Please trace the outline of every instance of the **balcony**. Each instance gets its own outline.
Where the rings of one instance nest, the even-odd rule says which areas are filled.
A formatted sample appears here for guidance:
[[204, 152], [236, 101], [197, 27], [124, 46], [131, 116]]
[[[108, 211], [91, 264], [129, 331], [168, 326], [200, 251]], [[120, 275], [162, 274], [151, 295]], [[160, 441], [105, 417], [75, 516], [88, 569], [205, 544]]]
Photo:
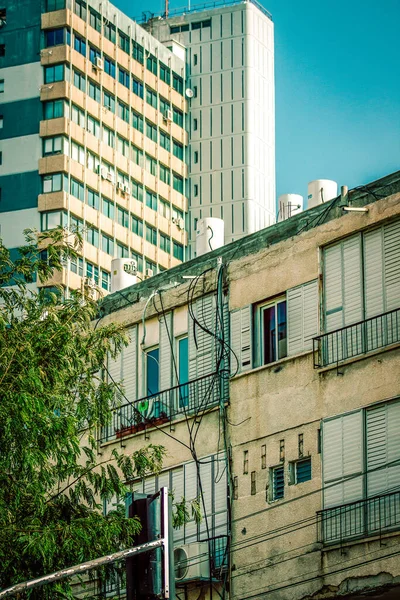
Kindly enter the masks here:
[[332, 365], [339, 364], [347, 360], [364, 355], [377, 350], [400, 342], [400, 308], [382, 314], [319, 336], [313, 339], [314, 361], [314, 368], [322, 368]]
[[333, 544], [341, 544], [348, 541], [369, 536], [382, 536], [382, 534], [400, 528], [400, 490], [377, 496], [317, 512], [318, 541], [326, 545]]
[[196, 414], [219, 404], [221, 396], [221, 383], [223, 387], [223, 400], [227, 399], [227, 380], [217, 373], [213, 373], [180, 385], [120, 406], [112, 411], [111, 422], [101, 430], [99, 442], [104, 443], [152, 428], [161, 426], [175, 419]]

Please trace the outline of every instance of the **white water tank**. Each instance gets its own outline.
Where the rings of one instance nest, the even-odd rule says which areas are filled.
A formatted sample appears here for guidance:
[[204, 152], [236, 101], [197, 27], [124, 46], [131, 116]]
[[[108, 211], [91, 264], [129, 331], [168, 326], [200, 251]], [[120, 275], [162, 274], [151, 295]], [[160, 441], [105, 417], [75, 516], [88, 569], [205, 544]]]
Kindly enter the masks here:
[[279, 197], [278, 203], [279, 207], [278, 218], [278, 222], [285, 220], [303, 211], [303, 196], [296, 194], [284, 194]]
[[137, 263], [134, 259], [124, 258], [116, 258], [111, 261], [111, 291], [112, 293], [123, 289], [137, 283]]
[[337, 197], [338, 193], [338, 186], [335, 181], [322, 179], [311, 181], [308, 185], [308, 208], [312, 208], [320, 204], [324, 203]]
[[196, 228], [196, 256], [200, 256], [206, 253], [221, 247], [224, 245], [224, 222], [222, 219], [213, 217], [208, 217], [198, 220]]

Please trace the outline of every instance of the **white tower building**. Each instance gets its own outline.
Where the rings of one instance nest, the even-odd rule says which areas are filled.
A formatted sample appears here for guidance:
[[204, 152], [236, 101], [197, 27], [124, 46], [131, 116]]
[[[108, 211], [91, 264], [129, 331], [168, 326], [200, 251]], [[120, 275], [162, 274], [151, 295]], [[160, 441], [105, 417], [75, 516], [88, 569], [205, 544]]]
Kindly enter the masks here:
[[274, 31], [271, 17], [264, 8], [255, 1], [245, 2], [236, 0], [230, 5], [207, 10], [193, 8], [183, 14], [170, 15], [168, 19], [152, 19], [144, 25], [151, 33], [170, 48], [174, 39], [187, 47], [189, 96], [193, 95], [190, 101], [190, 144], [189, 163], [190, 185], [190, 240], [193, 257], [197, 220], [209, 217], [223, 218], [225, 225], [225, 244], [275, 223], [276, 214], [275, 195], [275, 120], [274, 97]]

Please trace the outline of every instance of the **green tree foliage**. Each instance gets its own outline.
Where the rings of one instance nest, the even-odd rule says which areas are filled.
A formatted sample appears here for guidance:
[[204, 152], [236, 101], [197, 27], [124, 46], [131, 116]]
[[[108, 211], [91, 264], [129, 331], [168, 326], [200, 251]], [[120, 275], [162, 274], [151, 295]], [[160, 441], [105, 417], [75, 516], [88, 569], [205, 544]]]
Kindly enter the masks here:
[[[48, 573], [130, 546], [140, 525], [136, 519], [127, 519], [122, 508], [104, 516], [101, 509], [103, 500], [117, 496], [123, 498], [127, 490], [124, 482], [159, 471], [162, 465], [164, 448], [150, 445], [129, 456], [113, 452], [111, 459], [103, 462], [97, 451], [96, 431], [109, 420], [111, 407], [116, 395], [114, 384], [107, 384], [102, 377], [102, 367], [109, 354], [113, 359], [128, 342], [121, 326], [113, 323], [98, 327], [96, 304], [76, 292], [63, 301], [60, 294], [45, 288], [32, 291], [32, 282], [46, 282], [79, 247], [79, 239], [74, 235], [71, 241], [66, 240], [66, 232], [60, 229], [52, 233], [49, 240], [40, 234], [29, 233], [26, 247], [20, 249], [18, 258], [13, 260], [0, 241], [0, 589]], [[53, 587], [38, 588], [26, 596], [32, 599], [63, 598], [74, 597], [67, 582]], [[37, 249], [50, 242], [45, 255]]]

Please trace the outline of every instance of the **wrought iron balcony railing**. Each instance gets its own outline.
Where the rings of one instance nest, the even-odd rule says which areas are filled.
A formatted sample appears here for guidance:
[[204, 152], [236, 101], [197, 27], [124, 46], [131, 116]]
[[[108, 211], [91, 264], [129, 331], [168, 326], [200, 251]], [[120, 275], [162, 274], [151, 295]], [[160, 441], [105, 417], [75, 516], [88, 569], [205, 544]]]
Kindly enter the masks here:
[[181, 416], [192, 415], [216, 405], [222, 400], [227, 400], [227, 379], [218, 373], [212, 373], [184, 384], [178, 385], [160, 392], [117, 407], [112, 412], [111, 422], [101, 429], [99, 442], [103, 443], [142, 431], [148, 428], [159, 426]]
[[336, 507], [330, 508], [317, 512], [318, 541], [327, 544], [340, 544], [345, 541], [375, 535], [381, 536], [385, 532], [396, 529], [400, 529], [400, 490]]
[[338, 364], [344, 361], [393, 344], [400, 342], [400, 308], [393, 310], [319, 336], [313, 339], [314, 361], [314, 368], [321, 368], [334, 364]]

